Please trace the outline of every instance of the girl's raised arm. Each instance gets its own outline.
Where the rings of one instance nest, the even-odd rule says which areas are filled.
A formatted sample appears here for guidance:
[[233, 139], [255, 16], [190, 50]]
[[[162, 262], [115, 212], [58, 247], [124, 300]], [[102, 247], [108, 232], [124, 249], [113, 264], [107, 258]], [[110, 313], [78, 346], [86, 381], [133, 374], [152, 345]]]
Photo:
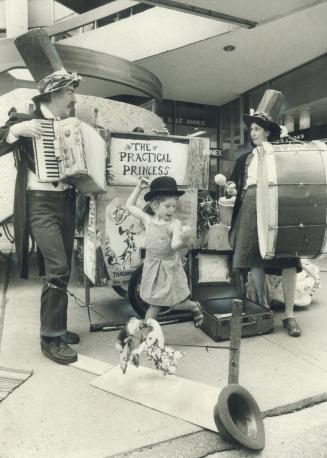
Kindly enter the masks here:
[[172, 236], [171, 247], [173, 250], [177, 250], [181, 248], [185, 248], [188, 247], [191, 231], [190, 227], [187, 225], [182, 225], [181, 220], [180, 222], [177, 218], [172, 224], [172, 232], [173, 230]]
[[136, 204], [139, 195], [144, 188], [148, 186], [149, 183], [147, 179], [140, 177], [139, 176], [138, 182], [136, 186], [128, 198], [126, 204], [126, 208], [130, 214], [141, 220], [145, 223], [147, 223], [150, 218], [150, 216], [141, 209]]

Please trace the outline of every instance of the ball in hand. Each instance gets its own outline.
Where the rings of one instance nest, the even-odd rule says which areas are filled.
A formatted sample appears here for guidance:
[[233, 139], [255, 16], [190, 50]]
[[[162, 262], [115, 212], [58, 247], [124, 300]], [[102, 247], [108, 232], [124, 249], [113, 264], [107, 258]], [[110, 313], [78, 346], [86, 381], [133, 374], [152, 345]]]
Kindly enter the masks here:
[[181, 236], [184, 238], [186, 238], [190, 237], [191, 229], [189, 225], [182, 225], [180, 229]]
[[215, 183], [219, 186], [225, 186], [226, 184], [226, 177], [222, 174], [218, 174], [216, 175], [215, 175], [214, 179]]

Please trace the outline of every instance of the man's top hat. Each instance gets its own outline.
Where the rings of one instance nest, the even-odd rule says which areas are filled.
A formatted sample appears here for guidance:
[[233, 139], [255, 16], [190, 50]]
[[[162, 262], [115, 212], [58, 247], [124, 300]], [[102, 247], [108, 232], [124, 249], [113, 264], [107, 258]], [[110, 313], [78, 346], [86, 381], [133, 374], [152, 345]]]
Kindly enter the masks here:
[[282, 93], [278, 91], [270, 89], [266, 90], [258, 106], [256, 111], [251, 112], [251, 109], [249, 114], [243, 115], [243, 119], [248, 128], [250, 127], [252, 123], [256, 123], [261, 126], [270, 131], [271, 137], [279, 137], [281, 132], [280, 126], [276, 120], [277, 120], [284, 102], [284, 97]]
[[14, 41], [15, 45], [38, 86], [40, 94], [33, 99], [35, 100], [44, 94], [55, 91], [72, 84], [76, 87], [80, 83], [81, 77], [75, 73], [68, 73], [65, 69], [56, 49], [45, 30], [41, 29], [33, 29], [17, 37]]
[[154, 179], [150, 185], [150, 191], [144, 195], [144, 201], [150, 201], [154, 197], [163, 195], [166, 196], [181, 196], [186, 192], [178, 190], [176, 182], [174, 178], [167, 176], [163, 176]]

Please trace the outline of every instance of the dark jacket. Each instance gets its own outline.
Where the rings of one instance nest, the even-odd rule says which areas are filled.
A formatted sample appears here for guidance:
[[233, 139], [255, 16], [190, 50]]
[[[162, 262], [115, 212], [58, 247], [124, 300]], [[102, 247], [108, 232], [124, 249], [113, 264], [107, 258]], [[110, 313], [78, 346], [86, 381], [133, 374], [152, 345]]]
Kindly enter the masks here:
[[[32, 139], [25, 137], [20, 137], [18, 141], [12, 144], [7, 143], [6, 139], [8, 135], [10, 127], [17, 123], [33, 119], [45, 118], [40, 111], [35, 111], [34, 115], [29, 115], [21, 113], [13, 113], [4, 126], [0, 128], [0, 156], [8, 153], [12, 151], [14, 153], [17, 172], [15, 187], [14, 202], [14, 225], [16, 252], [19, 270], [21, 278], [28, 278], [28, 260], [29, 238], [29, 230], [27, 222], [26, 190], [27, 182], [27, 170], [29, 169], [35, 172], [35, 166]], [[43, 262], [39, 256], [39, 265], [40, 275], [44, 274]]]
[[237, 193], [234, 205], [231, 223], [231, 232], [235, 223], [237, 215], [241, 207], [242, 203], [241, 194], [242, 196], [242, 191], [244, 186], [245, 174], [246, 162], [248, 157], [252, 152], [247, 153], [243, 154], [237, 159], [232, 173], [229, 178], [229, 181], [233, 181], [236, 185]]

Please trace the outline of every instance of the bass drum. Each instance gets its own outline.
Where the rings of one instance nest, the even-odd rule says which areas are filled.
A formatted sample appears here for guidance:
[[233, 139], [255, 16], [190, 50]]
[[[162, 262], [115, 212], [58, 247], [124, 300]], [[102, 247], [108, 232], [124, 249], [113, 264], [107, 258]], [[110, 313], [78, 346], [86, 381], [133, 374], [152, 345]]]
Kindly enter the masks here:
[[327, 239], [326, 235], [327, 217], [327, 145], [319, 140], [306, 143], [276, 144], [276, 145], [264, 142], [259, 151], [257, 195], [257, 218], [258, 234], [261, 256], [265, 259], [288, 257], [294, 257], [313, 258], [327, 254]]

